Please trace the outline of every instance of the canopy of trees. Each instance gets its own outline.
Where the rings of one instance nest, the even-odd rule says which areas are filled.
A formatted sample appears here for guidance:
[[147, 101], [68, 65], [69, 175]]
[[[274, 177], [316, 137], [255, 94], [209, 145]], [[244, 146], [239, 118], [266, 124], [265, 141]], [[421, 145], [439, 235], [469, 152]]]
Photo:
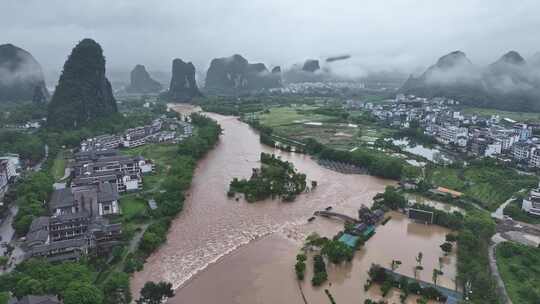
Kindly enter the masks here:
[[261, 169], [254, 169], [252, 175], [249, 180], [244, 179], [240, 180], [236, 178], [231, 181], [229, 193], [239, 192], [244, 194], [248, 202], [263, 200], [270, 197], [280, 197], [286, 201], [290, 201], [294, 200], [296, 196], [306, 190], [306, 175], [302, 173], [298, 173], [291, 162], [284, 161], [272, 154], [261, 153]]

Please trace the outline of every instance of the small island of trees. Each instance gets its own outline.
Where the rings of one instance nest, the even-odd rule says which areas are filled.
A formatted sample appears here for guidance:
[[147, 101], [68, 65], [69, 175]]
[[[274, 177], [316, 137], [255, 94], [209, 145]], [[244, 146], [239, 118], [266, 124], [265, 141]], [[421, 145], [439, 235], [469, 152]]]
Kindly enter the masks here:
[[283, 160], [273, 154], [261, 153], [260, 159], [262, 167], [253, 169], [253, 173], [249, 180], [235, 178], [231, 181], [228, 195], [231, 197], [238, 193], [243, 193], [248, 202], [253, 202], [271, 198], [279, 197], [284, 201], [294, 201], [297, 195], [307, 190], [306, 175], [297, 171], [292, 163]]

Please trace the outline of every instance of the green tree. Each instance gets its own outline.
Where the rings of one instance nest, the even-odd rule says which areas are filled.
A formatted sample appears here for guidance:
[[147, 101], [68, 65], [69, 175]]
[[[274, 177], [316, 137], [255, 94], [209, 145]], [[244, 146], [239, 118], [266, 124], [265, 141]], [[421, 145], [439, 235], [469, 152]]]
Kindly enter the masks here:
[[449, 242], [446, 242], [441, 245], [440, 246], [440, 247], [444, 253], [446, 255], [447, 255], [452, 252], [453, 244]]
[[105, 295], [105, 303], [110, 304], [126, 304], [130, 303], [132, 299], [130, 290], [129, 285], [129, 276], [127, 273], [115, 271], [109, 275], [108, 279], [104, 282], [103, 286], [103, 290]]
[[14, 290], [13, 291], [14, 295], [19, 298], [20, 297], [31, 294], [37, 295], [41, 295], [45, 293], [45, 287], [43, 283], [36, 279], [29, 277], [25, 277], [17, 282]]
[[64, 304], [101, 304], [104, 298], [101, 290], [91, 284], [87, 283], [73, 282], [75, 283], [70, 284], [64, 294]]
[[437, 282], [438, 276], [443, 275], [443, 272], [438, 269], [433, 269], [432, 275], [432, 279], [434, 284], [437, 285]]
[[339, 264], [345, 260], [350, 261], [352, 260], [354, 253], [353, 249], [338, 240], [331, 240], [324, 245], [321, 251], [321, 254], [328, 257], [329, 261], [335, 264]]
[[160, 304], [166, 299], [174, 296], [174, 291], [172, 288], [172, 284], [167, 282], [162, 281], [158, 283], [155, 283], [150, 281], [145, 283], [144, 287], [141, 290], [141, 294], [140, 298], [135, 302], [138, 304]]

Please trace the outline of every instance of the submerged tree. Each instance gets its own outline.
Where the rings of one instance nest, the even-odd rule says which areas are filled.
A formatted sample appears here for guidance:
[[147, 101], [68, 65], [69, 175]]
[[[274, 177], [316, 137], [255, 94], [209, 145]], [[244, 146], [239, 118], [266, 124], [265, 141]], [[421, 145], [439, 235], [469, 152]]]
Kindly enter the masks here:
[[166, 299], [174, 296], [174, 291], [172, 288], [172, 284], [167, 282], [162, 281], [158, 283], [155, 283], [150, 281], [145, 283], [144, 287], [141, 290], [141, 294], [140, 298], [135, 302], [138, 304], [161, 304]]

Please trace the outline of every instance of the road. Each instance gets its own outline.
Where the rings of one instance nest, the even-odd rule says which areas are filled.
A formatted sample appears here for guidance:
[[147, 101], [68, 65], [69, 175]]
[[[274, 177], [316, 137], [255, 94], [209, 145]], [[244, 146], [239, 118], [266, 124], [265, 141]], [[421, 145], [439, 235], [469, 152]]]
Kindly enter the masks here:
[[[14, 205], [9, 208], [8, 214], [5, 219], [1, 222], [0, 227], [0, 244], [7, 243], [9, 243], [12, 239], [14, 234], [14, 230], [12, 226], [12, 223], [18, 211], [18, 207]], [[0, 246], [0, 254], [1, 256], [5, 255], [6, 251], [6, 247], [2, 246]]]
[[489, 247], [489, 264], [491, 272], [496, 281], [498, 287], [499, 293], [502, 297], [501, 301], [502, 300], [504, 304], [513, 304], [510, 298], [507, 293], [504, 283], [498, 270], [495, 254], [495, 249], [498, 244], [507, 240], [501, 237], [499, 232], [492, 237], [492, 241]]
[[32, 170], [35, 171], [40, 171], [44, 162], [48, 159], [49, 153], [49, 148], [47, 144], [46, 143], [44, 147], [45, 153], [44, 158], [37, 164], [32, 167]]

